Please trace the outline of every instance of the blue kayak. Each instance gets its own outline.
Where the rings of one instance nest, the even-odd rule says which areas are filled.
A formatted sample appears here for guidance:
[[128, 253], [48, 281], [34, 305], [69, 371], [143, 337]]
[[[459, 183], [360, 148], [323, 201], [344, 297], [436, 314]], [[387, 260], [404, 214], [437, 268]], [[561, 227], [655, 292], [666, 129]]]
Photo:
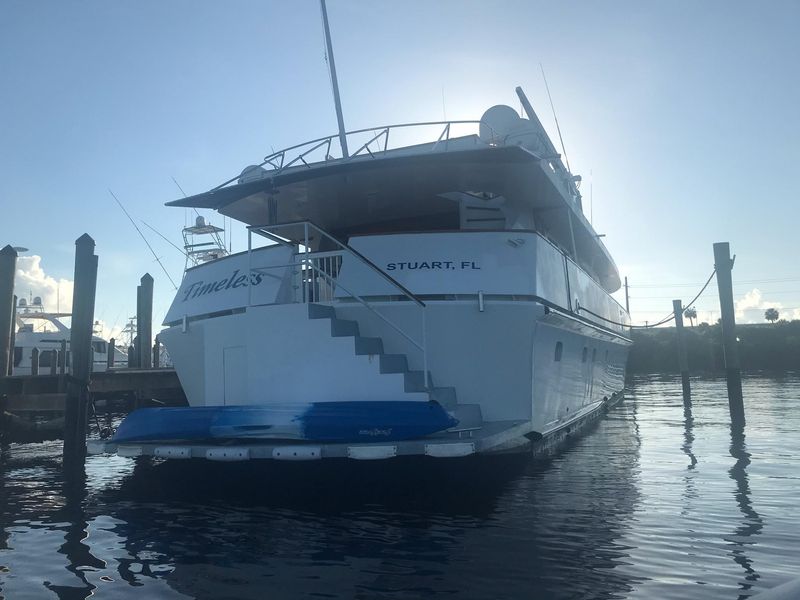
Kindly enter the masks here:
[[240, 406], [147, 408], [134, 411], [121, 423], [113, 438], [113, 442], [256, 440], [293, 440], [338, 443], [397, 441], [418, 438], [453, 427], [458, 422], [436, 402], [402, 401], [360, 401], [356, 402], [322, 402], [303, 404], [291, 403], [254, 406]]

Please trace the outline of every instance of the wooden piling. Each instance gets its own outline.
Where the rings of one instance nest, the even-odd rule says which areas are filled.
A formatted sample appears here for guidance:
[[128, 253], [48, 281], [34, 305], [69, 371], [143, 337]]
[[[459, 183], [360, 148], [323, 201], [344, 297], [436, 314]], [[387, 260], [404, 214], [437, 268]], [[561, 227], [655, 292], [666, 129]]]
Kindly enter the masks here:
[[39, 362], [40, 352], [37, 346], [31, 349], [31, 375], [36, 377], [39, 373]]
[[737, 342], [731, 271], [733, 266], [728, 241], [713, 244], [716, 274], [720, 304], [723, 345], [730, 413], [733, 425], [744, 425], [745, 419], [741, 381], [741, 374]]
[[137, 365], [135, 363], [136, 361], [136, 349], [135, 345], [129, 345], [127, 351], [127, 368], [133, 368]]
[[673, 307], [676, 331], [677, 350], [679, 367], [681, 373], [683, 397], [685, 401], [689, 401], [691, 397], [691, 393], [687, 352], [686, 347], [685, 333], [683, 323], [683, 314], [682, 301], [678, 299], [673, 301]]
[[154, 344], [152, 350], [152, 364], [153, 368], [158, 368], [160, 365], [160, 341], [158, 335], [156, 335]]
[[140, 285], [137, 289], [137, 334], [139, 341], [138, 367], [143, 368], [152, 368], [152, 363], [151, 345], [153, 340], [152, 331], [153, 284], [153, 278], [148, 272], [140, 279]]
[[87, 233], [76, 240], [76, 246], [70, 346], [71, 356], [71, 376], [67, 391], [65, 410], [64, 437], [64, 467], [66, 471], [82, 470], [86, 454], [87, 410], [89, 393], [88, 388], [92, 357], [92, 338], [98, 257], [94, 254], [95, 242]]
[[8, 245], [0, 250], [0, 375], [5, 375], [13, 361], [13, 348], [11, 344], [11, 336], [15, 324], [14, 313], [14, 279], [16, 268], [17, 252], [12, 246]]
[[111, 338], [108, 343], [107, 350], [108, 350], [107, 355], [107, 369], [110, 369], [114, 367], [115, 359], [115, 338]]
[[14, 294], [12, 305], [11, 322], [12, 326], [10, 335], [9, 348], [10, 357], [7, 374], [9, 376], [13, 376], [14, 363], [16, 360], [16, 346], [15, 342], [16, 330], [16, 317], [18, 297]]
[[60, 348], [58, 351], [58, 366], [59, 374], [63, 375], [66, 373], [67, 361], [67, 339], [62, 339], [60, 343]]
[[49, 351], [50, 355], [50, 375], [57, 375], [58, 369], [58, 349], [53, 349]]

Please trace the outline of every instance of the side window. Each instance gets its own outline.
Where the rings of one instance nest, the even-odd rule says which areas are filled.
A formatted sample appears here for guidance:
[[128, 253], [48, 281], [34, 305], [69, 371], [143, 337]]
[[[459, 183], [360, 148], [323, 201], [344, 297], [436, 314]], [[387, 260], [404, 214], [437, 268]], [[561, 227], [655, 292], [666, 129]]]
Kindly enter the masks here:
[[556, 343], [554, 360], [557, 362], [561, 361], [563, 352], [563, 343], [560, 341]]
[[596, 349], [593, 349], [592, 352], [592, 362], [593, 364], [596, 360]]
[[605, 352], [605, 363], [607, 364], [609, 360], [609, 352], [607, 349]]
[[585, 363], [587, 362], [588, 352], [588, 348], [586, 347], [584, 347], [582, 353], [582, 362]]

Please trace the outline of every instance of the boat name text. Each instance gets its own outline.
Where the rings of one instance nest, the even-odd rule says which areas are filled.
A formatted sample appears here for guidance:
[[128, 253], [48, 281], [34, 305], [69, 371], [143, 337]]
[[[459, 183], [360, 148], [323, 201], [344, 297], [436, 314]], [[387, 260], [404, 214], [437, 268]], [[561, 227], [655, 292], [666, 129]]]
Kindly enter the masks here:
[[239, 275], [240, 270], [236, 269], [231, 276], [223, 279], [207, 283], [202, 280], [192, 283], [184, 293], [183, 302], [211, 293], [215, 293], [232, 288], [234, 289], [250, 285], [257, 286], [262, 282], [264, 276], [260, 273], [243, 274]]

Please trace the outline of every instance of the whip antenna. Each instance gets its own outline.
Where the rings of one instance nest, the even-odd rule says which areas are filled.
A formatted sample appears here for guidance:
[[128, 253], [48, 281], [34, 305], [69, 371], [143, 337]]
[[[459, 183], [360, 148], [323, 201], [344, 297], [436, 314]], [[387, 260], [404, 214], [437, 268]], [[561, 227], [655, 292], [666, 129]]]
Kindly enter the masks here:
[[161, 261], [144, 235], [136, 223], [132, 218], [121, 202], [109, 187], [108, 191], [114, 199], [135, 228], [139, 235], [143, 240], [166, 276], [176, 291], [178, 288]]
[[539, 63], [546, 89], [557, 130], [563, 155], [566, 163], [567, 169], [571, 174], [571, 169], [569, 163], [559, 123], [545, 74], [542, 63]]

